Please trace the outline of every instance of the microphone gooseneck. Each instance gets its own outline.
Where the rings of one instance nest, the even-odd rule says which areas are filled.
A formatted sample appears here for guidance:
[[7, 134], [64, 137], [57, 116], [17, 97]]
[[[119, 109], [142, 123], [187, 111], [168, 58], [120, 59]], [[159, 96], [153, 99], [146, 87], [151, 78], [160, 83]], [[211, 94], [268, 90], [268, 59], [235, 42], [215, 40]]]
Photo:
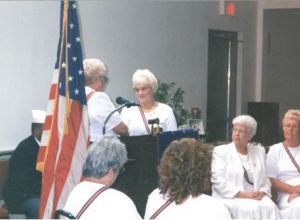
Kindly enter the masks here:
[[111, 112], [110, 113], [106, 118], [104, 122], [103, 130], [102, 131], [103, 135], [107, 134], [106, 133], [106, 125], [108, 121], [114, 113], [125, 107], [129, 108], [133, 106], [138, 106], [140, 105], [134, 102], [131, 102], [127, 100], [122, 97], [117, 97], [116, 99], [116, 103], [120, 105], [121, 106], [119, 106]]
[[134, 102], [128, 100], [122, 97], [117, 97], [116, 99], [116, 103], [120, 105], [124, 105], [128, 108], [134, 106], [140, 106], [140, 105]]

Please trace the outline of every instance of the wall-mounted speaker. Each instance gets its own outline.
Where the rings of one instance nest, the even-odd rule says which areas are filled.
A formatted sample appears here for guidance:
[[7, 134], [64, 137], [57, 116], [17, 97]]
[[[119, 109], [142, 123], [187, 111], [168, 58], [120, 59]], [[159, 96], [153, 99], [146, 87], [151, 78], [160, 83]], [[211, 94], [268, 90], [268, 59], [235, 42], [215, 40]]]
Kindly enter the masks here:
[[248, 114], [255, 118], [258, 124], [257, 129], [256, 135], [254, 136], [253, 141], [259, 142], [263, 144], [265, 146], [269, 146], [279, 142], [280, 137], [279, 122], [279, 105], [278, 103], [268, 102], [248, 102]]

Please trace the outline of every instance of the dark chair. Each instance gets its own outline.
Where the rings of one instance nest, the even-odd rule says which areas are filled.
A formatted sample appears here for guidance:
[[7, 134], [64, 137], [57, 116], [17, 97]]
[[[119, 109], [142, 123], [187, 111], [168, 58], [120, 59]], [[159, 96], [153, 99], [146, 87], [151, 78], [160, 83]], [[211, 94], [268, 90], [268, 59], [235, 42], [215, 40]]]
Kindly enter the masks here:
[[[13, 151], [12, 150], [10, 151], [4, 151], [0, 152], [0, 219], [7, 219], [9, 218], [9, 214], [8, 209], [3, 199], [3, 188], [5, 184], [8, 172], [9, 163], [11, 155], [12, 155]], [[24, 216], [23, 217], [24, 219]]]
[[61, 210], [56, 210], [54, 214], [54, 219], [60, 219], [61, 216], [67, 217], [69, 219], [76, 219], [76, 217], [74, 215], [67, 211], [60, 209]]
[[172, 141], [177, 140], [183, 138], [190, 138], [199, 139], [199, 132], [193, 129], [187, 129], [185, 130], [179, 130], [173, 131], [159, 132], [157, 135], [158, 156], [158, 161], [159, 161], [163, 153], [167, 147]]

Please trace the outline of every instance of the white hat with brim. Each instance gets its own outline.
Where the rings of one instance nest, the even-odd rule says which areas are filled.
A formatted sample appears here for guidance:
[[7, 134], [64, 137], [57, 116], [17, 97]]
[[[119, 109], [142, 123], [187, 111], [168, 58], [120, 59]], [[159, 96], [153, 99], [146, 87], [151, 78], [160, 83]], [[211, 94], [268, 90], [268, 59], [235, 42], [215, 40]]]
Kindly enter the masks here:
[[42, 123], [42, 125], [45, 121], [46, 116], [46, 112], [42, 110], [32, 110], [32, 123]]

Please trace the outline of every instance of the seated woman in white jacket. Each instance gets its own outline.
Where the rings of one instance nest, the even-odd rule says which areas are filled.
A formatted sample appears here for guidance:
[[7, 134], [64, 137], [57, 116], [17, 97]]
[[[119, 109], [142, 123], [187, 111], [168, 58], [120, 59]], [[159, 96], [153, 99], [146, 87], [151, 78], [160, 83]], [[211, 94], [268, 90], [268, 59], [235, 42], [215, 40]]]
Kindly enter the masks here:
[[249, 142], [256, 133], [257, 122], [250, 115], [240, 115], [233, 119], [232, 143], [224, 145], [216, 146], [213, 151], [212, 168], [212, 196], [221, 199], [229, 209], [233, 218], [246, 219], [274, 219], [278, 218], [278, 211], [276, 205], [271, 199], [271, 195], [270, 191], [271, 185], [266, 173], [265, 160], [265, 150], [263, 146]]

